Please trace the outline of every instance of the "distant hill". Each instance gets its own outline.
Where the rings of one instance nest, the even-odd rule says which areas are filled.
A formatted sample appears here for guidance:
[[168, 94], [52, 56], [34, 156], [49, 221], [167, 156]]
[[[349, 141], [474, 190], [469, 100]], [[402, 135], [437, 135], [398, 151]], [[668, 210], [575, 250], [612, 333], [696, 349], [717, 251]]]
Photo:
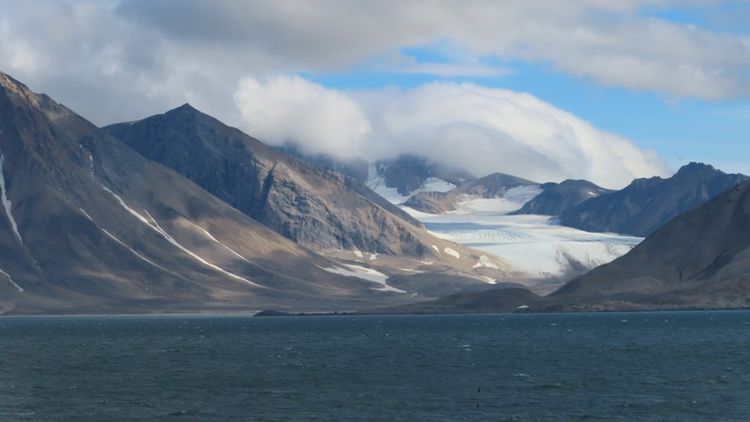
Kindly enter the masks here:
[[726, 174], [709, 165], [697, 163], [690, 163], [682, 168], [670, 178], [664, 179], [657, 177], [635, 180], [627, 187], [619, 191], [606, 193], [569, 208], [560, 215], [561, 224], [588, 231], [599, 232], [613, 232], [638, 236], [648, 236], [671, 219], [700, 205], [749, 178], [740, 174]]

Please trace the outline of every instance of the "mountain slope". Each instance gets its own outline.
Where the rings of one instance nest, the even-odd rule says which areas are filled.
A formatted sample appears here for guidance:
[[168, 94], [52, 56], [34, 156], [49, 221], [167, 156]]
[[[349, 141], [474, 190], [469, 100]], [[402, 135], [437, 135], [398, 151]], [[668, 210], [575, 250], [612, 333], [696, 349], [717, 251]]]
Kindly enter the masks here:
[[413, 195], [406, 201], [404, 205], [422, 212], [433, 214], [439, 214], [455, 210], [456, 204], [468, 198], [502, 198], [510, 189], [521, 187], [537, 187], [536, 183], [517, 177], [500, 173], [493, 173], [478, 179], [466, 181], [454, 189], [444, 192], [420, 192]]
[[571, 281], [552, 296], [562, 303], [592, 303], [604, 308], [635, 308], [639, 306], [660, 307], [745, 307], [750, 305], [750, 180], [720, 195], [713, 200], [676, 218], [657, 231], [626, 255]]
[[0, 313], [24, 313], [161, 312], [211, 310], [255, 310], [269, 306], [284, 309], [357, 309], [385, 302], [403, 302], [404, 294], [388, 291], [367, 279], [350, 277], [333, 271], [339, 265], [302, 248], [227, 205], [178, 174], [144, 158], [49, 97], [31, 92], [27, 87], [0, 72], [0, 147], [2, 210], [0, 217]]
[[148, 158], [163, 164], [181, 174], [239, 210], [283, 235], [303, 245], [319, 251], [342, 249], [396, 255], [422, 256], [428, 254], [429, 243], [420, 238], [427, 236], [420, 223], [392, 204], [376, 195], [361, 183], [335, 172], [317, 168], [266, 146], [257, 140], [186, 105], [166, 113], [150, 117], [140, 121], [109, 126], [105, 130]]
[[558, 216], [569, 208], [575, 206], [593, 198], [612, 192], [585, 180], [566, 180], [560, 183], [546, 183], [541, 185], [542, 193], [532, 199], [528, 202], [519, 210], [511, 214], [528, 214]]
[[711, 199], [721, 193], [748, 179], [748, 177], [740, 174], [726, 174], [708, 165], [697, 163], [692, 163], [683, 167], [673, 176], [667, 179], [656, 177], [648, 179], [638, 179], [622, 190], [602, 195], [570, 208], [561, 214], [560, 219], [563, 225], [596, 232], [612, 232], [643, 236], [647, 236], [673, 218]]

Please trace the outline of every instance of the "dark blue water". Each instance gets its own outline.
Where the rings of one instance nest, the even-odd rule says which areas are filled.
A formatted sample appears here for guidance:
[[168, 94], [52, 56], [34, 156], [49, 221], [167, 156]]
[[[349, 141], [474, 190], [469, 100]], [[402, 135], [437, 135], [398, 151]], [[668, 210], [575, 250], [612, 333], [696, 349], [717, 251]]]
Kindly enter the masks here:
[[372, 420], [437, 421], [482, 420], [750, 420], [750, 312], [671, 313], [369, 317], [180, 317], [0, 318], [0, 420], [279, 420]]

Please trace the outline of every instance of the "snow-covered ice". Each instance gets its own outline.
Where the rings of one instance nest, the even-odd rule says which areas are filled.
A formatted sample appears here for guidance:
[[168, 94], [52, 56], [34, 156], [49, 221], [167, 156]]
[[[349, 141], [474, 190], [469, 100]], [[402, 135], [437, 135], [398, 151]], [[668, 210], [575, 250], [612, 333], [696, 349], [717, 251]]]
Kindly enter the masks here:
[[373, 269], [357, 265], [347, 264], [341, 264], [348, 268], [334, 267], [318, 267], [328, 272], [348, 277], [353, 277], [369, 281], [377, 284], [381, 286], [373, 290], [375, 290], [387, 292], [408, 293], [387, 284], [389, 276]]
[[[641, 242], [643, 238], [607, 233], [593, 233], [562, 226], [556, 221], [547, 216], [535, 215], [509, 215], [541, 192], [538, 186], [525, 186], [508, 190], [503, 198], [484, 199], [467, 197], [456, 205], [456, 210], [443, 214], [429, 214], [406, 207], [401, 208], [424, 223], [430, 232], [435, 236], [474, 248], [502, 258], [514, 269], [533, 279], [558, 278], [566, 276], [574, 266], [590, 268], [609, 262], [626, 253]], [[475, 268], [486, 266], [481, 257]]]

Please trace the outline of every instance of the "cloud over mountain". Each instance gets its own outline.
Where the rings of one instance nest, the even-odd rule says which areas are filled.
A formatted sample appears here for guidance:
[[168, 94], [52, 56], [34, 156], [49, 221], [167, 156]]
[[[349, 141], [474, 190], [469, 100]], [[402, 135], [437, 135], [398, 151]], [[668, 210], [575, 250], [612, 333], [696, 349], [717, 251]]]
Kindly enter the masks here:
[[341, 158], [363, 157], [386, 158], [405, 153], [416, 154], [441, 162], [469, 169], [480, 175], [500, 171], [539, 181], [558, 181], [568, 178], [586, 178], [605, 186], [620, 187], [639, 175], [666, 174], [665, 166], [656, 154], [640, 149], [624, 138], [597, 129], [586, 122], [531, 95], [500, 89], [487, 88], [469, 83], [433, 83], [409, 90], [389, 90], [385, 92], [341, 92], [323, 87], [296, 76], [273, 78], [264, 83], [253, 79], [243, 80], [235, 94], [236, 105], [242, 111], [243, 129], [277, 145], [293, 140], [310, 153], [324, 153]]

